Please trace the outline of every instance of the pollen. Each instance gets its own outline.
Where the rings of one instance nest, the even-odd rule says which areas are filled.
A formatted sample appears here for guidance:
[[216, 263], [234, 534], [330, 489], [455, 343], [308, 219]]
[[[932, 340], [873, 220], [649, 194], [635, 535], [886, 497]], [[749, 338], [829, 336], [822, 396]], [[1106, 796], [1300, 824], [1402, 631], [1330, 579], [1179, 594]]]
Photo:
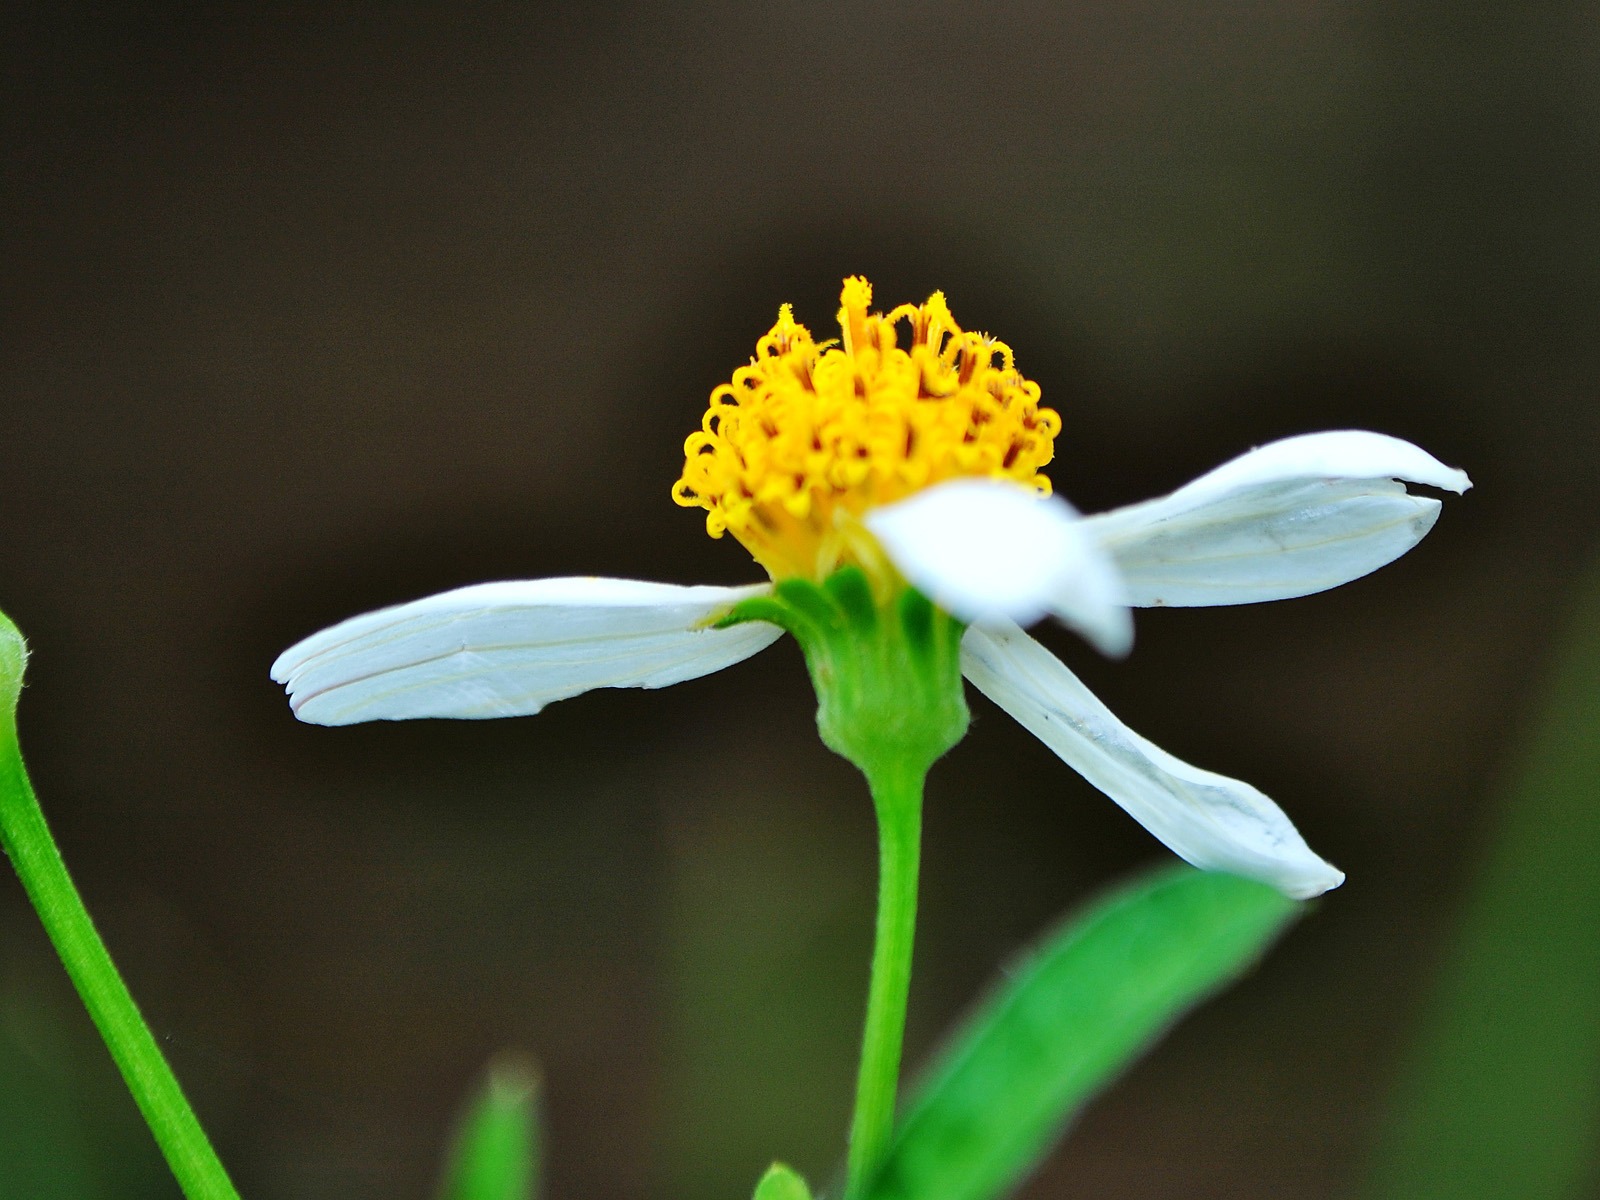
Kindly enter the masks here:
[[686, 438], [684, 471], [672, 490], [677, 504], [705, 509], [707, 532], [716, 539], [730, 532], [775, 579], [798, 576], [821, 579], [837, 567], [863, 558], [859, 517], [872, 507], [892, 503], [931, 485], [962, 476], [1010, 479], [1048, 495], [1050, 482], [1039, 470], [1050, 461], [1061, 421], [1055, 411], [1040, 405], [1040, 387], [1017, 372], [1011, 347], [986, 335], [961, 330], [938, 291], [921, 305], [902, 305], [885, 314], [871, 311], [872, 288], [864, 278], [845, 279], [838, 316], [841, 339], [817, 343], [785, 304], [750, 362], [713, 391], [700, 429]]

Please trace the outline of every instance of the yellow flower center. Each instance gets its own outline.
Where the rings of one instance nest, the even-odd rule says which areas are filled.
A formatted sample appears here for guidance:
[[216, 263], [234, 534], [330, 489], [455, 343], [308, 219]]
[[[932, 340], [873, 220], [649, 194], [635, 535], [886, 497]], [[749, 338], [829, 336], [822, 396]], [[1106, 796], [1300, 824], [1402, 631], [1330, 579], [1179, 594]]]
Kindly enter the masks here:
[[[706, 509], [706, 529], [713, 538], [730, 531], [776, 580], [797, 575], [820, 580], [840, 565], [869, 558], [857, 519], [862, 513], [948, 479], [973, 476], [1012, 479], [1048, 494], [1051, 484], [1038, 470], [1050, 461], [1061, 422], [1057, 412], [1039, 405], [1040, 387], [1017, 372], [1007, 344], [957, 327], [940, 292], [921, 305], [901, 305], [886, 315], [869, 311], [871, 286], [854, 276], [844, 282], [839, 315], [843, 343], [817, 343], [784, 304], [772, 329], [757, 342], [755, 358], [712, 392], [701, 429], [686, 438], [684, 472], [672, 490], [677, 504]], [[900, 325], [909, 333], [909, 345], [901, 346]]]

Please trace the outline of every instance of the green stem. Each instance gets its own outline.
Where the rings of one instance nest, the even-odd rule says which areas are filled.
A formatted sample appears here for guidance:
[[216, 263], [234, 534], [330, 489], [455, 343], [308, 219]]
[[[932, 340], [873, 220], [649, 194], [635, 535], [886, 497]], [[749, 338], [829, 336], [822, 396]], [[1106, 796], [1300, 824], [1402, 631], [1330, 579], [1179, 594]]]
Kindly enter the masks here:
[[969, 722], [960, 667], [960, 645], [964, 626], [896, 577], [870, 577], [860, 566], [846, 565], [820, 582], [796, 578], [779, 581], [770, 594], [737, 606], [724, 621], [762, 620], [781, 625], [800, 642], [818, 699], [817, 725], [823, 743], [859, 768], [868, 780], [877, 814], [880, 851], [879, 901], [868, 1001], [847, 1163], [846, 1200], [860, 1200], [891, 1147], [910, 978], [916, 913], [923, 785], [930, 766], [963, 737]]
[[22, 762], [13, 714], [0, 716], [0, 847], [7, 852], [50, 938], [188, 1200], [238, 1200], [238, 1196], [95, 929], [51, 835]]
[[912, 768], [873, 772], [869, 777], [878, 818], [880, 850], [879, 894], [875, 938], [861, 1060], [849, 1146], [846, 1196], [857, 1196], [884, 1159], [892, 1135], [911, 971], [918, 888], [923, 773]]

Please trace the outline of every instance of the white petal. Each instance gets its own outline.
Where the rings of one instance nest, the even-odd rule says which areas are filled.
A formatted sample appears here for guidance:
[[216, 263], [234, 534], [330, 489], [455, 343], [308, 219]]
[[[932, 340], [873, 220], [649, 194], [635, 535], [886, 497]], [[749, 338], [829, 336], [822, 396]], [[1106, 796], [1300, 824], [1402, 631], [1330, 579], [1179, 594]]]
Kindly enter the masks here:
[[1129, 603], [1140, 606], [1194, 606], [1244, 603], [1296, 597], [1328, 589], [1368, 574], [1409, 550], [1432, 528], [1441, 506], [1435, 498], [1408, 495], [1400, 479], [1461, 493], [1471, 485], [1465, 473], [1447, 467], [1410, 442], [1366, 431], [1339, 431], [1285, 439], [1246, 453], [1164, 497], [1084, 519], [1087, 531], [1113, 556], [1126, 582]]
[[372, 720], [428, 717], [483, 718], [532, 714], [551, 702], [601, 687], [660, 687], [714, 672], [749, 657], [781, 636], [781, 629], [763, 622], [747, 622], [723, 630], [706, 627], [741, 600], [768, 591], [768, 584], [737, 588], [679, 586], [629, 580], [579, 577], [479, 584], [351, 618], [306, 639], [284, 652], [271, 667], [272, 679], [286, 685], [297, 717], [313, 724], [340, 725]]
[[1054, 655], [1014, 625], [1008, 629], [968, 629], [962, 644], [963, 671], [974, 685], [1184, 859], [1201, 868], [1220, 870], [1260, 880], [1295, 898], [1309, 898], [1339, 885], [1345, 876], [1312, 852], [1283, 812], [1267, 796], [1246, 783], [1191, 766], [1156, 747], [1120, 722]]
[[863, 521], [907, 580], [947, 611], [967, 622], [1012, 621], [1028, 624], [1050, 613], [1109, 655], [1125, 655], [1132, 643], [1132, 624], [1118, 574], [1110, 559], [1085, 535], [1081, 518], [1069, 504], [1056, 497], [1042, 498], [1028, 488], [1000, 480], [962, 479], [933, 486], [897, 503], [869, 511]]

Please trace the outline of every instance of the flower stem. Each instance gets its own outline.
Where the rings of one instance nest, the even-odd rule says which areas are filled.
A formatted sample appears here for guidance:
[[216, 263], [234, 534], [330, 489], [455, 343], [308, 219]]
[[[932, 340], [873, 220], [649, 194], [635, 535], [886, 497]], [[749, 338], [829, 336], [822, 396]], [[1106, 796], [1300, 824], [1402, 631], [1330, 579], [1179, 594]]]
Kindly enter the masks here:
[[0, 711], [0, 846], [9, 856], [49, 936], [188, 1200], [238, 1200], [238, 1196], [97, 932], [52, 837], [23, 765], [13, 711]]
[[848, 1155], [846, 1196], [856, 1197], [884, 1159], [892, 1134], [911, 972], [917, 900], [923, 778], [920, 770], [900, 768], [874, 771], [869, 776], [879, 827], [880, 867], [878, 907], [865, 1028]]
[[823, 743], [862, 770], [870, 786], [877, 816], [880, 852], [879, 900], [866, 1017], [847, 1164], [846, 1200], [859, 1200], [890, 1149], [910, 979], [916, 912], [924, 779], [932, 765], [963, 737], [970, 720], [963, 689], [959, 655], [964, 626], [898, 578], [875, 579], [854, 565], [842, 567], [819, 583], [795, 577], [777, 582], [771, 593], [741, 602], [724, 621], [763, 620], [788, 629], [801, 645], [818, 699], [817, 725]]

